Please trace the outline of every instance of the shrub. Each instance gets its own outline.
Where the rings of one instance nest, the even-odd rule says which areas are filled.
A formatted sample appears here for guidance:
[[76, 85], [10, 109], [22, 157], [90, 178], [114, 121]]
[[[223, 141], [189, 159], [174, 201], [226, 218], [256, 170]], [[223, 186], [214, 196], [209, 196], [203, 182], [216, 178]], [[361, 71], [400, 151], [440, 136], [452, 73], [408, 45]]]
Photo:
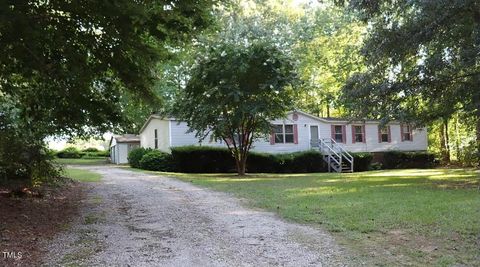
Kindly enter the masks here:
[[273, 173], [278, 172], [279, 168], [280, 169], [278, 157], [272, 154], [252, 152], [250, 152], [247, 158], [247, 172], [252, 173]]
[[371, 163], [370, 168], [370, 170], [381, 170], [382, 168], [382, 163], [378, 162], [373, 162], [375, 163]]
[[68, 147], [58, 152], [57, 153], [57, 157], [60, 158], [81, 158], [82, 156], [82, 155], [78, 149], [74, 147]]
[[169, 154], [162, 152], [158, 150], [152, 150], [143, 155], [139, 163], [141, 168], [146, 170], [157, 171], [170, 171], [174, 169], [172, 165], [172, 156]]
[[463, 167], [473, 167], [477, 168], [479, 167], [480, 159], [480, 155], [478, 152], [477, 147], [475, 141], [471, 141], [468, 145], [463, 147], [460, 151], [458, 158], [459, 162], [461, 163]]
[[[235, 172], [235, 162], [228, 149], [212, 147], [187, 146], [185, 147], [176, 147], [172, 148], [172, 157], [176, 167], [175, 171], [191, 173], [207, 173], [230, 172]], [[317, 172], [326, 171], [326, 166], [320, 153], [313, 151], [307, 151], [305, 152], [300, 152], [284, 154], [271, 154], [251, 152], [247, 159], [247, 172], [254, 173], [279, 173], [302, 172]]]
[[99, 152], [99, 150], [98, 149], [93, 147], [88, 147], [90, 148], [83, 149], [82, 152]]
[[351, 153], [354, 159], [354, 172], [358, 172], [367, 171], [371, 169], [371, 164], [373, 157], [374, 156], [370, 153], [366, 152], [367, 153]]
[[222, 148], [202, 146], [185, 146], [181, 147], [171, 147], [171, 153], [176, 167], [176, 171], [190, 173], [204, 173], [233, 172], [235, 171], [235, 162], [230, 152], [226, 148]]
[[136, 168], [141, 168], [140, 162], [143, 156], [149, 152], [154, 150], [151, 149], [151, 148], [144, 149], [146, 148], [137, 148], [130, 151], [127, 158], [129, 163], [131, 167]]
[[103, 158], [111, 156], [109, 151], [98, 151], [96, 152], [80, 152], [83, 153], [82, 159], [83, 158]]
[[326, 164], [323, 159], [323, 155], [316, 151], [306, 151], [302, 152], [292, 153], [292, 159], [291, 163], [292, 165], [291, 171], [301, 173], [310, 172], [325, 172], [328, 170]]
[[436, 161], [435, 162], [435, 157], [432, 153], [422, 152], [408, 152], [394, 151], [384, 152], [384, 159], [383, 165], [384, 169], [388, 169], [411, 168], [430, 168], [434, 166]]

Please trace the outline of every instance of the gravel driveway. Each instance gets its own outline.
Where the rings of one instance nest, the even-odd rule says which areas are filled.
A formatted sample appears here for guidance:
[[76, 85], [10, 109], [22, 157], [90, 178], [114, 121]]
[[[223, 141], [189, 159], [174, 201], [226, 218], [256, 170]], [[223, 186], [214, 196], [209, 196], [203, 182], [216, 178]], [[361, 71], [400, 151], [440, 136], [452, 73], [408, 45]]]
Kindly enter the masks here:
[[69, 227], [67, 231], [49, 244], [49, 252], [46, 265], [127, 266], [344, 266], [348, 260], [345, 250], [338, 245], [328, 233], [306, 226], [286, 222], [271, 213], [247, 208], [230, 195], [202, 188], [171, 178], [135, 172], [112, 166], [81, 167], [103, 174], [103, 180], [99, 183], [91, 184], [81, 217]]

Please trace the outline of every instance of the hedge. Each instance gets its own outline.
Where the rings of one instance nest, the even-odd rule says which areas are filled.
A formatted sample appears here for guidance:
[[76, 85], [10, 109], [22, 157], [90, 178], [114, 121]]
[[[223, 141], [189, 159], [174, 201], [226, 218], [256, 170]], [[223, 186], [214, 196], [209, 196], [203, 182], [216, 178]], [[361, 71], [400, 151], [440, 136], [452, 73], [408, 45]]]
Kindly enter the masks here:
[[[235, 163], [233, 158], [228, 150], [224, 148], [193, 146], [186, 146], [182, 147], [172, 147], [172, 161], [175, 166], [175, 171], [190, 173], [213, 173], [236, 172]], [[284, 154], [271, 154], [251, 152], [247, 159], [247, 172], [254, 173], [291, 173], [314, 172], [321, 172], [327, 170], [326, 165], [323, 161], [321, 154], [315, 151], [300, 152]]]
[[364, 153], [351, 153], [352, 157], [353, 155], [354, 163], [354, 172], [358, 172], [367, 171], [371, 169], [371, 165], [373, 157], [374, 156], [370, 153], [366, 152]]
[[59, 158], [81, 158], [83, 155], [81, 153], [77, 148], [73, 147], [68, 147], [56, 153], [56, 156]]
[[408, 152], [394, 151], [384, 152], [383, 165], [383, 169], [389, 169], [412, 168], [430, 168], [435, 166], [436, 162], [435, 157], [432, 153], [422, 152]]
[[145, 149], [146, 148], [138, 148], [131, 150], [128, 154], [127, 158], [131, 167], [136, 168], [141, 168], [140, 162], [143, 156], [149, 152], [154, 150], [149, 148]]
[[171, 147], [171, 153], [175, 167], [175, 171], [189, 173], [216, 173], [235, 172], [235, 163], [231, 154], [228, 149], [222, 148], [199, 146], [184, 146], [180, 147]]
[[141, 169], [156, 171], [169, 171], [174, 170], [174, 165], [172, 161], [172, 157], [170, 154], [164, 153], [158, 150], [152, 150], [143, 155], [139, 163]]
[[90, 152], [83, 150], [83, 151], [79, 153], [82, 155], [82, 158], [103, 158], [111, 156], [109, 151], [102, 151]]

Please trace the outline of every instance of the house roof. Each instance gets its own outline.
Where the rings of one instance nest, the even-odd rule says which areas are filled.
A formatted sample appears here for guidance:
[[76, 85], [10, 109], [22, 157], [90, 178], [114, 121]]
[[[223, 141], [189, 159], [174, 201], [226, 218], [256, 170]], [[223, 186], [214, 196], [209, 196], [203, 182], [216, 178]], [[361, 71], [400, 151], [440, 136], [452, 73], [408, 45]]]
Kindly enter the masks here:
[[[316, 120], [321, 121], [327, 123], [337, 122], [340, 123], [348, 123], [346, 124], [355, 123], [378, 123], [381, 121], [377, 120], [370, 120], [350, 118], [344, 118], [324, 117], [318, 117], [314, 115], [308, 113], [301, 110], [296, 110], [286, 113], [289, 114], [298, 113]], [[389, 123], [398, 123], [395, 121], [393, 121]]]
[[139, 134], [142, 133], [145, 128], [148, 124], [153, 118], [163, 120], [173, 121], [177, 120], [173, 117], [165, 117], [161, 115], [157, 114], [153, 113], [155, 114], [151, 114], [143, 125], [139, 131]]
[[[377, 120], [354, 119], [349, 118], [345, 118], [323, 117], [318, 117], [314, 115], [308, 113], [301, 110], [295, 110], [288, 112], [287, 115], [294, 114], [292, 113], [297, 113], [325, 123], [335, 123], [335, 122], [344, 124], [359, 123], [378, 123], [381, 121]], [[152, 119], [157, 119], [171, 121], [176, 121], [177, 119], [173, 117], [167, 117], [157, 114], [152, 114], [143, 125], [138, 133], [142, 133], [145, 128]], [[397, 123], [399, 122], [393, 121], [389, 122], [392, 123]]]
[[117, 143], [135, 143], [140, 142], [140, 137], [139, 135], [131, 134], [125, 134], [123, 135], [115, 135], [111, 138], [109, 146], [111, 146], [113, 139], [115, 139]]

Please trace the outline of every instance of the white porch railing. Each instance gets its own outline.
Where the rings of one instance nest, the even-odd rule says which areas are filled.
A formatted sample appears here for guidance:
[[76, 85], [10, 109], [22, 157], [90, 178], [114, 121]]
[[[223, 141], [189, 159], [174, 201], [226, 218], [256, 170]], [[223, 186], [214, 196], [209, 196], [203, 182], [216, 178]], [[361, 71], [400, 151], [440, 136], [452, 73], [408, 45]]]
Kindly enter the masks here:
[[330, 138], [324, 138], [317, 140], [311, 140], [311, 147], [315, 149], [316, 147], [322, 153], [324, 161], [327, 163], [329, 172], [335, 171], [336, 172], [353, 172], [354, 165], [354, 161], [353, 156], [334, 140]]

